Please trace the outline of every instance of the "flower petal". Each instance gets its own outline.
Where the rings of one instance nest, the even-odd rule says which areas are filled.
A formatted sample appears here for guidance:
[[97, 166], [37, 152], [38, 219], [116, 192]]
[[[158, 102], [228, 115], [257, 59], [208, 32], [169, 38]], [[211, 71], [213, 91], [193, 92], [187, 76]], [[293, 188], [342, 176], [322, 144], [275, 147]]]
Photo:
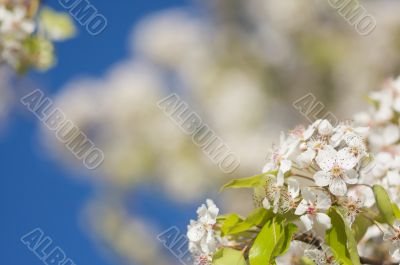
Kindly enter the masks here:
[[400, 136], [400, 132], [399, 127], [392, 124], [390, 125], [388, 125], [383, 131], [383, 136], [384, 142], [386, 145], [390, 145], [395, 143], [399, 140]]
[[314, 192], [312, 192], [310, 188], [305, 188], [301, 191], [303, 199], [308, 202], [313, 202], [311, 203], [315, 202], [316, 198], [316, 196]]
[[363, 139], [361, 137], [354, 133], [348, 133], [344, 138], [345, 141], [348, 146], [352, 147], [363, 146], [364, 144]]
[[262, 203], [264, 208], [268, 210], [271, 208], [271, 205], [268, 199], [266, 198], [265, 197]]
[[299, 182], [297, 180], [293, 179], [289, 179], [288, 182], [288, 190], [290, 194], [290, 195], [293, 199], [298, 197], [300, 192]]
[[324, 210], [326, 210], [330, 208], [332, 204], [331, 198], [325, 192], [321, 191], [316, 191], [317, 198], [316, 201], [316, 205], [317, 209]]
[[344, 181], [349, 184], [356, 184], [358, 181], [358, 176], [357, 172], [353, 169], [349, 169], [351, 170], [347, 170], [345, 175], [344, 176]]
[[285, 174], [286, 172], [290, 171], [292, 166], [292, 162], [289, 160], [282, 160], [280, 166], [280, 171]]
[[312, 162], [316, 155], [316, 151], [310, 148], [308, 148], [308, 149], [300, 154], [297, 158], [297, 162], [301, 168], [305, 168], [311, 165]]
[[295, 212], [295, 215], [302, 215], [306, 212], [308, 208], [308, 204], [306, 200], [304, 199], [303, 199], [298, 206]]
[[331, 192], [333, 194], [337, 196], [344, 196], [347, 192], [347, 186], [345, 182], [340, 178], [333, 178], [329, 187], [329, 189]]
[[197, 242], [201, 240], [206, 234], [206, 230], [203, 225], [199, 223], [194, 223], [196, 224], [193, 224], [188, 227], [188, 231], [187, 236], [190, 241]]
[[331, 181], [331, 177], [330, 173], [323, 171], [319, 171], [315, 173], [314, 178], [315, 181], [317, 185], [322, 187], [327, 186], [329, 185]]
[[319, 167], [324, 171], [330, 171], [333, 167], [336, 161], [337, 152], [333, 147], [329, 146], [328, 146], [323, 149], [319, 151], [317, 157], [316, 156], [316, 161]]
[[316, 217], [317, 222], [324, 226], [324, 228], [329, 229], [330, 229], [332, 225], [331, 226], [331, 221], [329, 216], [323, 213], [318, 213], [317, 212]]
[[313, 220], [307, 215], [302, 215], [300, 218], [300, 219], [304, 225], [306, 231], [310, 231], [312, 229], [313, 225]]
[[355, 167], [359, 161], [359, 160], [355, 155], [351, 153], [351, 149], [348, 147], [346, 147], [342, 149], [337, 153], [337, 162], [338, 164], [342, 169], [349, 170]]

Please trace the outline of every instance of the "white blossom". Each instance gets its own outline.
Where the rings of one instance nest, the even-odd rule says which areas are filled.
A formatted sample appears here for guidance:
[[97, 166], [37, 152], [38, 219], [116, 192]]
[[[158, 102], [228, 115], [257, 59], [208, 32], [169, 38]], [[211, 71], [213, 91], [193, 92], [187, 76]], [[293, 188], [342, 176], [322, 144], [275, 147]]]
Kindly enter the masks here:
[[220, 210], [216, 206], [212, 200], [207, 200], [207, 205], [203, 205], [197, 209], [198, 219], [196, 220], [191, 220], [188, 230], [187, 234], [189, 241], [189, 249], [192, 254], [196, 257], [203, 260], [205, 256], [211, 256], [216, 251], [217, 247], [217, 240], [215, 232], [213, 227], [216, 223], [216, 219]]
[[313, 226], [320, 224], [326, 229], [330, 229], [331, 225], [330, 219], [328, 215], [323, 213], [330, 208], [332, 203], [330, 197], [325, 193], [321, 191], [317, 190], [312, 190], [307, 188], [302, 190], [302, 195], [303, 199], [298, 206], [294, 214], [301, 216], [300, 219], [304, 225], [306, 231], [312, 230]]
[[281, 134], [279, 147], [274, 149], [266, 165], [264, 166], [263, 171], [264, 173], [276, 170], [278, 171], [277, 176], [277, 185], [283, 185], [284, 179], [285, 174], [291, 170], [292, 166], [292, 162], [290, 159], [292, 155], [293, 155], [297, 148], [300, 140], [293, 137], [285, 137], [284, 133]]
[[345, 217], [350, 226], [351, 227], [357, 216], [357, 215], [361, 213], [362, 209], [364, 206], [364, 201], [360, 198], [358, 197], [349, 196], [342, 198], [339, 200], [339, 204], [345, 209]]
[[23, 41], [33, 33], [35, 29], [35, 25], [34, 21], [27, 16], [27, 8], [25, 5], [21, 4], [16, 5], [11, 9], [6, 8], [3, 4], [0, 3], [0, 63], [4, 61], [16, 68], [22, 54], [23, 46]]
[[331, 193], [338, 196], [342, 196], [346, 194], [347, 190], [347, 184], [356, 184], [358, 180], [358, 176], [357, 172], [353, 168], [357, 165], [358, 160], [347, 148], [341, 149], [339, 152], [332, 148], [327, 148], [320, 151], [316, 159], [317, 163], [321, 170], [315, 173], [314, 178], [317, 185], [322, 187], [329, 186]]
[[282, 185], [278, 185], [276, 178], [272, 178], [267, 182], [266, 191], [266, 196], [262, 202], [264, 208], [268, 210], [272, 208], [274, 213], [278, 213], [279, 211], [286, 212], [291, 209], [295, 208], [296, 200], [300, 193], [300, 190], [298, 181], [294, 179], [290, 179], [286, 182], [288, 182], [287, 187]]
[[389, 252], [392, 257], [397, 261], [400, 261], [400, 221], [396, 221], [393, 227], [390, 227], [384, 234], [384, 240], [390, 242], [390, 247]]

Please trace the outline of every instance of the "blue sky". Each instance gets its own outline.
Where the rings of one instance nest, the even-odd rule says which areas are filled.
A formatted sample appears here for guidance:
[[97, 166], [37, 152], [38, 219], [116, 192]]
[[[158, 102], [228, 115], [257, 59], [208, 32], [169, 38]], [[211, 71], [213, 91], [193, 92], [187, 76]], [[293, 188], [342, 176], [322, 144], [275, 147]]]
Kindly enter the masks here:
[[[20, 237], [38, 226], [59, 245], [77, 265], [81, 264], [111, 265], [107, 258], [100, 254], [89, 237], [82, 230], [80, 222], [80, 214], [84, 205], [96, 193], [94, 187], [88, 182], [74, 180], [65, 169], [44, 151], [37, 137], [37, 121], [33, 115], [23, 115], [19, 112], [14, 112], [11, 116], [7, 129], [0, 137], [0, 163], [1, 167], [0, 190], [0, 247], [2, 255], [2, 263], [11, 265], [44, 264], [20, 242]], [[30, 73], [29, 77], [45, 87], [50, 96], [56, 94], [59, 89], [71, 79], [81, 76], [99, 77], [107, 71], [111, 65], [120, 61], [130, 54], [128, 42], [133, 25], [149, 13], [176, 6], [190, 5], [188, 1], [178, 0], [161, 1], [127, 0], [116, 1], [99, 0], [91, 2], [108, 20], [108, 26], [101, 35], [94, 37], [88, 34], [81, 26], [77, 25], [79, 32], [77, 38], [57, 45], [57, 55], [59, 62], [55, 68], [45, 73]], [[145, 191], [134, 196], [147, 203], [135, 205], [137, 211], [144, 215], [151, 215], [162, 221], [159, 225], [167, 227], [176, 221], [171, 216], [181, 215], [180, 227], [184, 226], [184, 220], [189, 217], [189, 213], [192, 209], [191, 205], [171, 213], [172, 201], [169, 207], [160, 207], [160, 201], [165, 202], [165, 198], [155, 198]], [[57, 1], [43, 1], [55, 9], [63, 10]]]

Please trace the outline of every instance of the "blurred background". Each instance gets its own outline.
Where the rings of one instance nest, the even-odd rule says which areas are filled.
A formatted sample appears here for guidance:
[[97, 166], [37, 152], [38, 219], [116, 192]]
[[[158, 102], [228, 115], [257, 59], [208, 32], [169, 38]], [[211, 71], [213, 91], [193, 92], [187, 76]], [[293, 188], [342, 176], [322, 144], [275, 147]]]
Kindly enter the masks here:
[[[172, 226], [178, 226], [184, 235], [190, 218], [195, 218], [196, 207], [207, 198], [215, 198], [224, 212], [234, 208], [244, 213], [252, 207], [251, 196], [246, 193], [234, 196], [228, 192], [218, 195], [218, 188], [229, 179], [254, 175], [261, 171], [271, 145], [279, 142], [279, 132], [309, 121], [293, 107], [292, 103], [310, 92], [340, 119], [348, 119], [357, 111], [365, 109], [364, 96], [367, 91], [378, 88], [385, 79], [398, 75], [400, 71], [400, 2], [386, 0], [360, 2], [377, 21], [376, 29], [367, 36], [361, 36], [326, 1], [308, 0], [223, 0], [117, 1], [96, 0], [91, 2], [108, 20], [108, 27], [99, 36], [91, 36], [77, 23], [78, 35], [73, 39], [56, 45], [58, 61], [56, 67], [44, 73], [32, 72], [22, 78], [6, 67], [0, 68], [0, 206], [0, 244], [3, 260], [9, 264], [39, 264], [43, 263], [20, 243], [20, 237], [38, 226], [59, 245], [76, 264], [114, 265], [119, 264], [148, 265], [178, 265], [178, 261], [157, 239], [157, 235]], [[93, 171], [87, 170], [19, 101], [28, 91], [41, 88], [93, 142], [104, 151], [105, 159], [101, 167]], [[240, 166], [233, 174], [224, 174], [155, 104], [173, 92], [177, 93], [223, 140], [240, 159]], [[43, 1], [57, 11], [65, 11], [57, 1]]]

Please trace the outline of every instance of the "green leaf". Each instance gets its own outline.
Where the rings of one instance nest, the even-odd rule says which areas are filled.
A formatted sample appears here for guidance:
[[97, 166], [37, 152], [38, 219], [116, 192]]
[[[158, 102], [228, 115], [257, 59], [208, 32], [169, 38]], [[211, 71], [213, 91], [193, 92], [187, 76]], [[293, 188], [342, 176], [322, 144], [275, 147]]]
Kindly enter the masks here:
[[231, 181], [222, 187], [220, 191], [222, 191], [228, 188], [254, 188], [260, 186], [261, 186], [265, 183], [266, 179], [266, 175], [269, 173], [265, 173], [261, 174], [246, 178], [235, 179]]
[[225, 235], [234, 227], [241, 221], [240, 217], [236, 214], [229, 214], [231, 215], [227, 216], [225, 220], [223, 221], [221, 229], [222, 233]]
[[265, 209], [266, 208], [258, 208], [252, 211], [246, 219], [245, 221], [246, 223], [254, 225], [254, 226], [263, 224], [266, 220], [272, 218], [273, 214], [273, 212]]
[[275, 257], [280, 256], [286, 253], [288, 250], [290, 246], [290, 244], [292, 240], [293, 235], [297, 232], [298, 228], [297, 226], [293, 224], [290, 224], [286, 226], [284, 232], [284, 236], [281, 237], [278, 243], [275, 248], [273, 255]]
[[285, 237], [285, 230], [289, 235], [293, 230], [292, 226], [286, 229], [285, 228], [282, 221], [278, 221], [274, 218], [268, 221], [264, 226], [254, 242], [253, 246], [251, 248], [249, 253], [249, 257], [250, 265], [265, 265], [274, 263], [274, 258], [287, 248], [287, 241]]
[[350, 228], [347, 222], [340, 212], [333, 207], [329, 210], [328, 214], [331, 218], [332, 228], [326, 232], [326, 242], [331, 249], [335, 257], [339, 262], [340, 264], [349, 265], [360, 265], [360, 260], [357, 249], [357, 244], [355, 238], [354, 240], [353, 232]]
[[246, 262], [241, 251], [235, 250], [228, 248], [226, 248], [219, 251], [214, 255], [212, 264], [215, 265], [246, 265]]
[[374, 185], [373, 188], [374, 193], [377, 206], [385, 222], [390, 225], [393, 225], [395, 220], [396, 220], [392, 205], [392, 203], [389, 196], [386, 191], [382, 186], [378, 185]]
[[357, 216], [352, 226], [352, 228], [354, 235], [355, 240], [358, 242], [363, 238], [369, 227], [373, 225], [373, 222], [361, 214]]
[[54, 41], [59, 41], [67, 39], [72, 37], [76, 35], [76, 30], [71, 18], [67, 13], [57, 12], [49, 8], [43, 8], [40, 14], [40, 29], [47, 35], [45, 36]]
[[392, 206], [394, 214], [396, 218], [396, 219], [400, 219], [400, 210], [398, 206], [394, 203], [393, 202]]
[[229, 230], [226, 234], [228, 235], [232, 235], [244, 232], [253, 227], [261, 225], [264, 225], [267, 220], [272, 218], [274, 216], [273, 215], [272, 211], [267, 211], [266, 209], [262, 208], [258, 208], [253, 211], [244, 221], [238, 223]]

